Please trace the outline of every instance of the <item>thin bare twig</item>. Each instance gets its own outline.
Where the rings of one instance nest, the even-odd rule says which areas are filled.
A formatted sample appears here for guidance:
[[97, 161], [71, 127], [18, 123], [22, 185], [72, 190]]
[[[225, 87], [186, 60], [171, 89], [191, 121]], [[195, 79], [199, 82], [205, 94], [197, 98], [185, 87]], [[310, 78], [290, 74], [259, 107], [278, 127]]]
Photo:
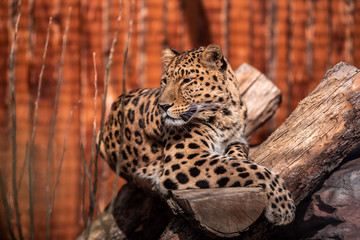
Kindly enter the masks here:
[[33, 57], [34, 49], [34, 42], [33, 38], [34, 26], [34, 0], [29, 0], [28, 3], [28, 15], [27, 20], [28, 18], [28, 23], [29, 41], [29, 49], [30, 57]]
[[82, 185], [83, 186], [82, 191], [82, 214], [83, 222], [86, 223], [87, 221], [86, 222], [85, 209], [85, 198], [86, 182], [86, 176], [87, 175], [83, 174]]
[[294, 37], [293, 34], [294, 16], [293, 12], [294, 8], [294, 3], [291, 1], [289, 1], [288, 4], [287, 12], [289, 13], [287, 19], [287, 23], [289, 27], [288, 27], [286, 47], [287, 47], [287, 73], [286, 77], [287, 89], [288, 89], [287, 94], [287, 101], [286, 105], [287, 115], [288, 117], [290, 115], [292, 111], [291, 100], [293, 96], [293, 79], [294, 81], [293, 74], [293, 62], [292, 58], [293, 54], [293, 41]]
[[[91, 174], [87, 167], [86, 159], [82, 142], [80, 142], [80, 146], [81, 154], [83, 162], [84, 175], [85, 175], [89, 182], [92, 182], [90, 181], [91, 177]], [[89, 227], [91, 220], [89, 222], [89, 217], [87, 221], [87, 226], [85, 230], [85, 239], [88, 239], [90, 231], [90, 227]], [[95, 196], [93, 194], [93, 189], [91, 184], [89, 184], [89, 188], [90, 200], [95, 198]], [[84, 182], [86, 182], [85, 180]]]
[[229, 17], [230, 5], [230, 1], [228, 0], [224, 0], [222, 6], [221, 18], [222, 22], [222, 43], [224, 56], [227, 58], [229, 58]]
[[65, 28], [62, 41], [62, 48], [60, 64], [59, 69], [58, 81], [55, 98], [54, 111], [51, 123], [50, 131], [50, 135], [48, 144], [47, 155], [46, 178], [46, 236], [45, 234], [46, 239], [50, 239], [50, 217], [51, 213], [50, 206], [50, 170], [52, 150], [52, 145], [57, 114], [58, 110], [59, 96], [63, 78], [62, 79], [62, 74], [65, 56], [66, 48], [67, 32], [68, 34], [71, 12], [72, 8], [70, 6], [68, 12]]
[[[122, 74], [122, 91], [121, 108], [121, 112], [123, 113], [124, 111], [124, 99], [126, 92], [126, 68], [128, 52], [132, 34], [133, 27], [134, 7], [134, 0], [131, 0], [131, 4], [130, 9], [131, 7], [131, 13], [129, 23], [129, 29], [124, 56]], [[110, 214], [111, 213], [113, 212], [115, 196], [119, 178], [120, 170], [120, 163], [122, 159], [122, 154], [121, 154], [119, 154], [119, 159], [117, 159], [116, 166], [116, 174], [113, 186], [112, 195], [109, 210]], [[121, 153], [121, 149], [123, 148], [124, 124], [124, 118], [125, 114], [123, 114], [121, 114], [121, 118], [120, 131], [120, 153]]]
[[17, 185], [17, 192], [19, 192], [21, 188], [23, 177], [25, 173], [26, 166], [28, 154], [29, 149], [29, 145], [28, 141], [26, 141], [25, 154], [25, 155], [24, 159], [23, 164], [20, 175]]
[[[94, 87], [95, 91], [94, 96], [94, 110], [93, 129], [93, 133], [91, 149], [91, 156], [89, 166], [89, 172], [91, 173], [94, 156], [95, 152], [94, 153], [95, 148], [96, 136], [96, 130], [97, 110], [97, 90], [98, 92], [97, 85], [97, 77], [96, 58], [96, 54], [94, 51], [93, 55], [94, 73]], [[89, 194], [90, 202], [89, 211], [87, 223], [87, 228], [90, 224], [92, 219], [94, 209], [96, 202], [95, 193], [91, 191], [90, 192], [90, 196]], [[89, 178], [89, 187], [92, 183], [91, 182], [91, 174], [90, 175]], [[95, 172], [95, 176], [97, 176], [97, 172]], [[93, 196], [95, 197], [93, 199], [92, 195]], [[94, 190], [94, 185], [93, 188]]]
[[18, 31], [19, 23], [21, 16], [21, 0], [19, 0], [17, 8], [18, 13], [15, 25], [14, 35], [11, 47], [9, 59], [9, 77], [10, 95], [10, 99], [12, 114], [12, 119], [11, 117], [12, 125], [11, 137], [12, 147], [12, 185], [14, 201], [15, 210], [16, 218], [16, 223], [20, 239], [23, 239], [22, 230], [20, 219], [20, 215], [18, 201], [18, 194], [16, 180], [17, 156], [16, 133], [17, 128], [16, 121], [16, 108], [15, 93], [14, 70], [14, 63], [15, 47], [17, 40]]
[[138, 54], [138, 67], [139, 65], [138, 72], [138, 76], [139, 86], [140, 88], [144, 88], [145, 78], [145, 74], [146, 54], [146, 21], [147, 13], [146, 4], [146, 0], [141, 0], [137, 2], [139, 2], [138, 21], [138, 25], [137, 23], [139, 33], [137, 38], [138, 38], [139, 53]]
[[[110, 71], [111, 66], [116, 43], [117, 43], [117, 38], [119, 30], [121, 18], [122, 16], [122, 0], [120, 0], [120, 7], [119, 14], [117, 19], [117, 23], [111, 47], [108, 61], [105, 74], [104, 88], [104, 92], [102, 96], [102, 108], [100, 126], [99, 135], [99, 139], [102, 139], [103, 133], [103, 128], [105, 115], [106, 105], [106, 98], [107, 94], [108, 82]], [[96, 147], [96, 152], [94, 162], [94, 172], [95, 170], [94, 182], [93, 186], [94, 195], [96, 195], [97, 187], [97, 178], [98, 158], [100, 150], [100, 146], [98, 143]]]
[[315, 26], [314, 28], [315, 22], [315, 2], [313, 1], [306, 1], [307, 9], [306, 9], [308, 13], [306, 31], [306, 71], [309, 76], [313, 76], [313, 54], [314, 38]]
[[168, 1], [164, 0], [163, 3], [162, 7], [163, 11], [162, 17], [163, 33], [164, 39], [163, 44], [163, 48], [167, 46], [168, 46], [168, 30], [167, 32], [168, 23], [167, 18], [168, 20]]
[[34, 145], [36, 132], [38, 113], [38, 108], [41, 92], [42, 83], [43, 75], [45, 67], [45, 63], [48, 47], [50, 32], [50, 30], [52, 22], [52, 16], [51, 18], [50, 16], [48, 25], [46, 38], [43, 55], [41, 71], [40, 70], [39, 79], [37, 93], [37, 95], [35, 103], [34, 113], [33, 126], [31, 138], [30, 142], [30, 146], [28, 158], [28, 176], [29, 186], [28, 190], [29, 196], [29, 209], [30, 225], [31, 239], [35, 239], [34, 230], [34, 220], [33, 201], [33, 197], [32, 182], [33, 184], [32, 175], [32, 162], [34, 150]]
[[6, 193], [4, 184], [2, 176], [0, 170], [0, 188], [3, 205], [4, 207], [6, 220], [8, 227], [9, 234], [11, 239], [16, 239], [15, 236], [13, 228], [11, 222], [11, 210], [6, 197]]
[[[87, 167], [86, 160], [86, 159], [82, 142], [80, 142], [80, 147], [83, 164], [84, 176], [89, 179], [91, 179], [91, 174]], [[105, 229], [106, 235], [105, 239], [106, 239], [110, 238], [107, 236], [109, 231], [109, 226], [102, 220], [104, 219], [100, 219], [100, 222], [103, 229]], [[90, 230], [91, 229], [88, 225], [85, 229], [85, 232], [84, 237], [86, 240], [89, 238]], [[93, 195], [93, 191], [91, 183], [89, 186], [90, 195], [90, 199], [95, 199], [95, 196]], [[97, 205], [96, 208], [96, 209], [99, 214], [100, 210]], [[89, 217], [88, 220], [89, 222]]]
[[57, 173], [55, 185], [52, 193], [51, 204], [50, 202], [49, 213], [51, 214], [54, 204], [55, 199], [56, 191], [59, 181], [63, 160], [66, 150], [66, 144], [69, 131], [72, 117], [73, 113], [80, 103], [80, 100], [78, 100], [78, 101], [73, 107], [69, 114], [65, 135], [63, 143], [63, 149], [62, 154], [60, 160], [60, 162]]

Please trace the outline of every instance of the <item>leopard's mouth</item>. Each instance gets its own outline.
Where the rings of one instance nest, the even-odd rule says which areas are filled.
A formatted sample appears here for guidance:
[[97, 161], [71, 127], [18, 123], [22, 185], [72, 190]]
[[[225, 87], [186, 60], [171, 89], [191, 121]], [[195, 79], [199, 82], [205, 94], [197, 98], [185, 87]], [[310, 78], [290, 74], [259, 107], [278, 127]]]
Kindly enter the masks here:
[[175, 117], [171, 115], [172, 114], [167, 111], [165, 111], [162, 116], [163, 121], [165, 125], [172, 126], [180, 126], [185, 124], [189, 122], [194, 116], [197, 110], [197, 106], [194, 104], [192, 105], [191, 105], [189, 109], [183, 113], [178, 116], [180, 117]]
[[171, 116], [166, 112], [164, 112], [162, 116], [164, 124], [167, 126], [180, 126], [185, 124], [186, 123], [183, 119], [179, 118], [175, 118]]
[[188, 110], [182, 114], [181, 113], [180, 118], [186, 122], [187, 122], [193, 117], [197, 110], [197, 106], [195, 105], [191, 105], [189, 109], [190, 110]]

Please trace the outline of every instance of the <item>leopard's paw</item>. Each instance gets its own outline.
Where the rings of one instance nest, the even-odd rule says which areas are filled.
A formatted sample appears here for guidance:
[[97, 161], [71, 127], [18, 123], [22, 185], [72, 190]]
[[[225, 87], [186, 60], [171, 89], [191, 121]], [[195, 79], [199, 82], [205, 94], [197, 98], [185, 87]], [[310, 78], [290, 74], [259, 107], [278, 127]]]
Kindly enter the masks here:
[[290, 223], [294, 220], [295, 216], [296, 207], [294, 201], [286, 195], [282, 195], [284, 196], [272, 197], [270, 198], [265, 210], [265, 215], [268, 220], [272, 223], [276, 225], [286, 225]]

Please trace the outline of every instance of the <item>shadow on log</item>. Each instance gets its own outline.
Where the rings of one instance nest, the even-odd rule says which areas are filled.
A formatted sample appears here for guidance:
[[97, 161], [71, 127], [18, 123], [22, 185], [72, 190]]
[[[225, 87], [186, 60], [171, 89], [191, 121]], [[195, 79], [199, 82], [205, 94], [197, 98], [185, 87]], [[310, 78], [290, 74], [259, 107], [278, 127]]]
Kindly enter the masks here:
[[[93, 239], [93, 240], [108, 239], [114, 240], [135, 239], [158, 239], [170, 221], [173, 215], [170, 209], [164, 200], [159, 194], [138, 188], [136, 186], [126, 183], [118, 193], [115, 202], [113, 214], [109, 214], [107, 209], [91, 224], [90, 228], [83, 232], [81, 236], [78, 237], [78, 240]], [[108, 232], [111, 234], [106, 234]]]
[[[293, 195], [293, 199], [298, 203], [310, 195], [313, 191], [324, 179], [327, 174], [340, 164], [342, 160], [360, 141], [360, 77], [358, 69], [345, 63], [339, 63], [327, 73], [319, 85], [308, 97], [303, 100], [291, 115], [259, 148], [253, 155], [252, 159], [278, 173], [283, 177]], [[180, 216], [172, 217], [170, 223], [162, 234], [160, 239], [207, 239], [206, 235], [192, 228], [195, 224], [190, 221], [185, 221]], [[129, 211], [138, 212], [140, 217], [128, 218], [115, 210], [114, 215], [117, 219], [117, 224], [129, 239], [141, 239], [132, 233], [136, 230], [140, 231], [146, 226], [137, 220], [147, 218], [150, 211], [141, 207], [135, 207], [132, 203], [128, 206], [121, 206]], [[241, 239], [267, 239], [267, 235], [273, 227], [262, 216], [253, 223], [247, 231], [241, 233]], [[153, 197], [149, 194], [143, 194], [140, 189], [140, 193], [134, 192], [132, 194], [141, 194], [144, 202], [155, 204], [159, 201], [159, 206], [147, 206], [151, 208], [161, 207], [157, 211], [158, 216], [147, 221], [151, 227], [155, 225], [151, 222], [162, 221], [166, 222], [171, 218], [157, 219], [163, 218], [161, 209], [167, 209], [166, 205], [160, 200], [145, 200]], [[191, 203], [191, 199], [184, 197], [188, 202], [181, 208], [186, 210], [185, 216], [204, 214], [202, 209], [198, 211], [193, 208], [197, 204]], [[125, 187], [119, 193], [120, 198], [131, 198]], [[222, 189], [208, 189], [209, 194], [221, 196]], [[198, 219], [209, 220], [209, 216], [193, 216], [192, 219], [201, 226]], [[249, 84], [245, 89], [241, 89], [245, 96], [255, 84]], [[223, 236], [227, 226], [225, 226], [223, 231], [217, 230], [219, 236]], [[154, 236], [150, 236], [145, 239], [158, 239]], [[203, 204], [199, 204], [195, 208], [200, 209]], [[243, 69], [255, 70], [249, 66]], [[186, 211], [187, 205], [193, 205]], [[237, 71], [238, 76], [243, 72]], [[259, 99], [247, 98], [254, 101]], [[254, 131], [246, 131], [251, 134]], [[119, 222], [119, 218], [125, 220]], [[252, 105], [247, 101], [248, 106]], [[257, 123], [252, 125], [262, 125]], [[240, 230], [236, 235], [240, 235]], [[257, 80], [262, 79], [258, 76]], [[253, 119], [262, 119], [254, 117]], [[221, 200], [218, 205], [222, 204]]]

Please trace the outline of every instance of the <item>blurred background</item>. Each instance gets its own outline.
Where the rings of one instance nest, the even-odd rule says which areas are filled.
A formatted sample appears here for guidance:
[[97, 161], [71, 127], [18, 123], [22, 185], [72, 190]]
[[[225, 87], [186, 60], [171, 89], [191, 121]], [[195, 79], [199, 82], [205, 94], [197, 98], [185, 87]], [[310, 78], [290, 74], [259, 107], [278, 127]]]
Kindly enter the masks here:
[[[20, 224], [24, 239], [30, 239], [32, 225], [35, 239], [44, 239], [46, 230], [46, 169], [50, 169], [49, 188], [53, 192], [64, 146], [66, 148], [50, 222], [50, 239], [73, 239], [82, 232], [86, 224], [89, 210], [89, 185], [84, 172], [83, 158], [89, 167], [94, 118], [95, 74], [92, 54], [96, 52], [97, 90], [96, 126], [99, 130], [101, 111], [101, 97], [104, 91], [104, 82], [110, 51], [116, 28], [119, 11], [121, 16], [113, 60], [110, 72], [106, 104], [107, 110], [113, 100], [121, 94], [124, 56], [129, 34], [129, 21], [133, 19], [132, 31], [125, 73], [126, 91], [146, 87], [158, 87], [162, 72], [161, 53], [166, 45], [180, 52], [211, 43], [219, 43], [235, 71], [244, 62], [251, 64], [272, 80], [283, 92], [283, 102], [276, 114], [251, 140], [252, 145], [260, 143], [281, 124], [303, 98], [307, 96], [318, 84], [328, 69], [341, 60], [360, 68], [360, 1], [354, 0], [206, 0], [121, 0], [90, 1], [86, 0], [23, 0], [20, 7], [21, 15], [17, 32], [18, 1], [2, 0], [0, 4], [0, 164], [2, 199], [0, 205], [0, 238], [9, 239], [9, 225], [16, 237], [21, 238], [17, 230]], [[114, 174], [100, 158], [98, 164], [98, 179], [95, 210], [102, 211], [110, 200]], [[13, 159], [12, 135], [13, 131], [10, 76], [14, 72], [16, 111], [16, 163]], [[34, 146], [30, 150], [39, 77], [42, 66], [44, 67]], [[62, 81], [51, 153], [48, 150], [59, 73]], [[63, 39], [69, 7], [72, 7], [63, 64], [61, 58]], [[52, 20], [45, 64], [42, 65], [48, 26], [50, 16]], [[15, 32], [18, 40], [14, 46], [14, 61], [13, 72], [10, 62], [11, 49]], [[80, 99], [81, 102], [74, 111], [68, 128], [69, 113]], [[32, 152], [32, 166], [28, 167], [28, 153]], [[16, 183], [17, 201], [13, 190], [14, 178]], [[29, 200], [29, 187], [32, 187], [32, 204]], [[30, 221], [30, 208], [34, 213], [34, 221]], [[80, 142], [84, 148], [84, 158], [80, 149]], [[70, 131], [64, 145], [67, 127]], [[29, 185], [29, 172], [33, 183]], [[19, 214], [16, 218], [16, 204]]]

